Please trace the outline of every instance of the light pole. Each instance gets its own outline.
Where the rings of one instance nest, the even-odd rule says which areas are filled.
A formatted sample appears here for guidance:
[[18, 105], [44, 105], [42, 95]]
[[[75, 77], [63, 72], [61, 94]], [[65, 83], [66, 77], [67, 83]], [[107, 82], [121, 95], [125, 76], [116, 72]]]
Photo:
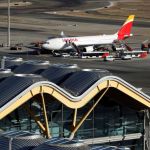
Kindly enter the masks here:
[[7, 42], [7, 46], [10, 47], [10, 0], [8, 0], [8, 29]]

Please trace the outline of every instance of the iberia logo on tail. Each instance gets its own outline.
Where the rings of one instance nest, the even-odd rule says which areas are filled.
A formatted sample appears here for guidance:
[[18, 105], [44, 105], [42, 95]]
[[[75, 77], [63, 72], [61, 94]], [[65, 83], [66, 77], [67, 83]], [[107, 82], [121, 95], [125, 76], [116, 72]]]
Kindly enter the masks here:
[[123, 25], [119, 30], [117, 33], [118, 35], [118, 40], [124, 40], [126, 38], [131, 36], [131, 29], [133, 24], [134, 18], [135, 15], [130, 15]]

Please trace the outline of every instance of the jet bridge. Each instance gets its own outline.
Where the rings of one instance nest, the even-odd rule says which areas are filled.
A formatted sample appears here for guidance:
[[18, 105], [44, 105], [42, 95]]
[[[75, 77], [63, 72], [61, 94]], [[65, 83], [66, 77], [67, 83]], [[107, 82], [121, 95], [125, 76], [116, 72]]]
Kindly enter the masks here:
[[[92, 70], [88, 69], [84, 69], [82, 70], [76, 67], [72, 67], [71, 65], [48, 65], [44, 70], [37, 75], [33, 74], [17, 74], [10, 76], [6, 78], [0, 82], [0, 120], [1, 120], [21, 106], [23, 106], [38, 125], [41, 130], [46, 137], [49, 138], [51, 137], [46, 106], [46, 102], [49, 99], [45, 99], [45, 94], [49, 95], [54, 98], [62, 104], [71, 109], [74, 110], [74, 115], [72, 122], [72, 127], [70, 137], [72, 139], [77, 131], [79, 129], [86, 119], [102, 99], [106, 96], [116, 97], [116, 101], [122, 104], [129, 105], [137, 109], [150, 109], [150, 97], [139, 90], [122, 79], [118, 77], [112, 75], [109, 71], [105, 70], [97, 69]], [[40, 117], [39, 119], [25, 102], [27, 102], [37, 95], [40, 95], [43, 116], [44, 124]], [[77, 121], [77, 117], [78, 109], [82, 108], [94, 98], [95, 99], [92, 105], [89, 110], [85, 113], [79, 121]], [[23, 70], [19, 68], [18, 70]]]

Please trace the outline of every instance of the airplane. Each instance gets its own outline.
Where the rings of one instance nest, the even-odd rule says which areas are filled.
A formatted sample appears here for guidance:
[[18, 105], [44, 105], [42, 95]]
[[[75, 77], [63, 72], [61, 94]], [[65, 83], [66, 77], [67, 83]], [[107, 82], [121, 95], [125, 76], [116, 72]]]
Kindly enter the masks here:
[[131, 30], [133, 23], [134, 19], [134, 15], [130, 15], [122, 26], [118, 31], [117, 33], [109, 35], [101, 35], [89, 36], [71, 37], [66, 37], [62, 31], [61, 36], [62, 37], [52, 38], [48, 39], [47, 41], [42, 44], [42, 48], [48, 50], [54, 51], [58, 51], [72, 49], [76, 50], [79, 54], [81, 47], [84, 52], [90, 52], [94, 51], [95, 47], [98, 46], [107, 44], [112, 44], [116, 41], [121, 41], [129, 37], [133, 36], [133, 34], [131, 34]]

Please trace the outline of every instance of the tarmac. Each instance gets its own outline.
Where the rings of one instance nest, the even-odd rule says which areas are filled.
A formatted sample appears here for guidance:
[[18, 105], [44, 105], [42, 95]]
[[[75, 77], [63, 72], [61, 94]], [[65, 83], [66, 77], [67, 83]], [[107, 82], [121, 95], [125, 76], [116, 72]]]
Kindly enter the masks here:
[[[4, 56], [21, 57], [25, 60], [32, 60], [30, 59], [39, 60], [48, 60], [52, 63], [61, 63], [78, 64], [79, 67], [84, 68], [88, 68], [107, 69], [114, 74], [122, 78], [134, 86], [138, 88], [142, 88], [142, 91], [149, 95], [150, 95], [150, 79], [149, 81], [150, 73], [150, 56], [144, 59], [122, 60], [117, 60], [113, 62], [105, 62], [99, 59], [86, 59], [70, 58], [66, 58], [54, 57], [48, 54], [36, 55], [32, 55], [29, 53], [35, 49], [31, 47], [30, 43], [38, 41], [42, 41], [46, 40], [50, 36], [58, 36], [62, 30], [67, 35], [77, 36], [84, 35], [107, 34], [111, 34], [117, 32], [118, 28], [123, 24], [126, 17], [125, 16], [120, 20], [114, 20], [112, 21], [106, 18], [104, 19], [93, 19], [87, 18], [66, 16], [54, 14], [44, 14], [45, 10], [43, 5], [40, 9], [39, 7], [28, 9], [24, 9], [19, 14], [21, 8], [13, 9], [11, 19], [11, 44], [13, 45], [17, 43], [23, 43], [24, 47], [22, 51], [10, 51], [8, 47], [0, 47], [0, 59]], [[149, 27], [149, 22], [135, 22], [132, 32], [133, 32], [134, 36], [127, 40], [127, 43], [131, 46], [136, 47], [140, 47], [141, 43], [145, 40], [149, 39], [150, 32]], [[7, 43], [7, 24], [5, 16], [3, 21], [0, 22], [0, 45], [2, 42], [5, 46]], [[3, 16], [6, 14], [6, 10], [2, 9], [0, 11]], [[37, 11], [39, 8], [39, 12]], [[31, 9], [33, 13], [31, 13]]]

